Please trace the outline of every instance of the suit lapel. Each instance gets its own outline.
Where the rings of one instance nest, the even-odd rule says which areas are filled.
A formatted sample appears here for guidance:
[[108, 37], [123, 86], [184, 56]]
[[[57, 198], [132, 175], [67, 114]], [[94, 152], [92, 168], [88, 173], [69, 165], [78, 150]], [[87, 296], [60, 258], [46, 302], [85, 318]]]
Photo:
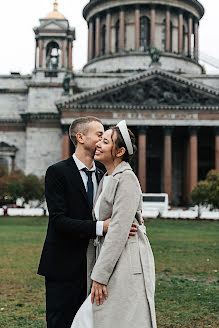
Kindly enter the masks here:
[[67, 160], [69, 160], [69, 166], [70, 172], [69, 177], [71, 182], [74, 186], [78, 187], [86, 201], [88, 206], [89, 206], [88, 198], [86, 190], [80, 173], [73, 158], [71, 157]]
[[97, 167], [96, 169], [96, 174], [97, 184], [99, 185], [100, 182], [102, 178], [103, 174]]

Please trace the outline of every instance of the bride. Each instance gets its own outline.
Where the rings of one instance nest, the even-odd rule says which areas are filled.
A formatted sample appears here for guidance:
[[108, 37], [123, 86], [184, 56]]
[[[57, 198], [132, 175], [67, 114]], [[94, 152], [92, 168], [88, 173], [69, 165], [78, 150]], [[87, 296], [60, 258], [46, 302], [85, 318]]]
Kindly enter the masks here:
[[[77, 313], [71, 327], [72, 328], [156, 328], [156, 320], [154, 299], [155, 285], [155, 271], [153, 254], [147, 237], [145, 228], [142, 224], [141, 218], [142, 200], [142, 194], [138, 180], [131, 168], [129, 163], [132, 158], [136, 148], [134, 135], [127, 127], [125, 121], [121, 121], [116, 127], [112, 127], [104, 133], [102, 140], [97, 143], [96, 148], [95, 159], [105, 165], [107, 172], [100, 183], [94, 209], [94, 220], [105, 220], [111, 217], [108, 233], [104, 236], [90, 241], [87, 252], [88, 291], [89, 295]], [[129, 239], [129, 232], [134, 218], [139, 230], [136, 235]]]

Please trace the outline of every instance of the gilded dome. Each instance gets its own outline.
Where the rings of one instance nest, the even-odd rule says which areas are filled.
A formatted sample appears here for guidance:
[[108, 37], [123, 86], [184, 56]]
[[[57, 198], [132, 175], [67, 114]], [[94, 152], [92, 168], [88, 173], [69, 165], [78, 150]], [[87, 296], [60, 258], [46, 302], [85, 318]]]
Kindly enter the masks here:
[[66, 19], [63, 14], [61, 14], [58, 10], [58, 4], [56, 0], [53, 5], [54, 7], [52, 12], [48, 14], [45, 18], [48, 19]]

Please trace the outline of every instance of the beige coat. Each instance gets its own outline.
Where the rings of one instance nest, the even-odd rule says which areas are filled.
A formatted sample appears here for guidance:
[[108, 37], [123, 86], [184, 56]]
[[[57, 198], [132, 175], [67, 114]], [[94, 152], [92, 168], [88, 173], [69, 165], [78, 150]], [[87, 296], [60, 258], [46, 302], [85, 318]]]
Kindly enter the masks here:
[[[101, 221], [111, 217], [109, 228], [105, 238], [100, 237], [101, 250], [98, 258], [95, 264], [95, 253], [94, 240], [90, 240], [87, 253], [88, 275], [88, 293], [90, 293], [92, 280], [107, 285], [108, 295], [108, 299], [104, 301], [103, 305], [97, 306], [95, 302], [93, 305], [94, 321], [94, 328], [156, 328], [156, 322], [154, 298], [155, 286], [155, 271], [153, 254], [146, 234], [145, 227], [141, 223], [140, 216], [135, 214], [142, 209], [142, 195], [139, 183], [129, 164], [123, 161], [113, 172], [107, 186], [103, 193], [100, 208], [100, 215]], [[138, 232], [135, 237], [128, 238], [133, 219], [136, 217], [135, 221], [139, 227]], [[97, 199], [102, 189], [102, 180], [98, 190]]]

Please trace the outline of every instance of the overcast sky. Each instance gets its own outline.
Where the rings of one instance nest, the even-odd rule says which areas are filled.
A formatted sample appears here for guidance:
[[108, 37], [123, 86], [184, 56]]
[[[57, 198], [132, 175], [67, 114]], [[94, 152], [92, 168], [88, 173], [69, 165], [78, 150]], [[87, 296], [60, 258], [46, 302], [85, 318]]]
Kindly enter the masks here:
[[[45, 17], [48, 13], [52, 11], [54, 0], [8, 0], [6, 1], [0, 0], [0, 42], [1, 46], [0, 57], [0, 74], [10, 74], [11, 71], [18, 71], [24, 74], [31, 73], [34, 67], [34, 53], [35, 47], [33, 27], [39, 25], [39, 18]], [[64, 14], [69, 21], [71, 26], [76, 28], [76, 40], [74, 46], [73, 61], [75, 70], [81, 70], [87, 59], [87, 26], [82, 16], [83, 7], [88, 3], [88, 0], [59, 0], [59, 11]], [[206, 10], [205, 15], [200, 24], [200, 50], [205, 53], [218, 59], [219, 63], [219, 39], [218, 35], [219, 27], [219, 0], [200, 0]]]

